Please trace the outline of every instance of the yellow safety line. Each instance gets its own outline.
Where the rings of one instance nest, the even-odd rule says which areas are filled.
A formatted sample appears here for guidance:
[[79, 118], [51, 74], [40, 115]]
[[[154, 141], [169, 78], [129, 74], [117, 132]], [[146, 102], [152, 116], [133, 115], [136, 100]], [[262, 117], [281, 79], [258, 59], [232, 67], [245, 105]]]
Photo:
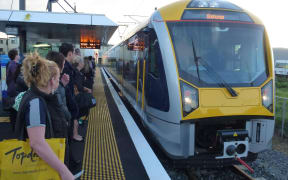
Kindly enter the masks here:
[[[91, 113], [89, 117], [90, 120], [88, 124], [87, 132], [93, 132], [92, 128], [93, 129], [94, 128], [92, 119], [94, 119], [93, 116], [95, 114]], [[90, 142], [92, 137], [93, 140], [93, 133], [87, 133], [86, 140], [84, 141], [89, 142]], [[92, 163], [83, 163], [83, 169], [90, 169], [90, 166], [88, 166]], [[89, 179], [90, 177], [91, 176], [86, 173], [85, 172], [82, 176], [82, 179]], [[83, 158], [84, 160], [88, 158], [87, 156], [89, 156], [88, 153], [88, 151], [86, 150], [84, 152], [84, 156]], [[87, 143], [85, 146], [85, 150], [86, 148], [87, 150]], [[93, 111], [92, 109], [91, 111]]]
[[[93, 149], [91, 153], [90, 162], [90, 166], [88, 166], [92, 169], [90, 170], [92, 174], [90, 178], [93, 179], [93, 178], [97, 179], [94, 177], [94, 173], [95, 175], [98, 169], [99, 171], [99, 166], [95, 160], [97, 159], [98, 155], [98, 148], [99, 150], [98, 143], [95, 141], [97, 140], [96, 137], [100, 135], [101, 132], [98, 126], [97, 126], [95, 121], [98, 116], [99, 118], [99, 111], [96, 111], [96, 108], [93, 112], [93, 124], [92, 133], [93, 135], [91, 140], [92, 142], [92, 146], [97, 148], [95, 149]], [[100, 111], [102, 107], [102, 104], [100, 101], [99, 107]], [[102, 101], [102, 99], [100, 99], [98, 100]]]
[[144, 97], [145, 91], [144, 93], [145, 83], [145, 74], [146, 62], [144, 58], [143, 65], [143, 75], [142, 90], [142, 111], [144, 108]]
[[10, 118], [8, 117], [0, 117], [0, 123], [3, 122], [10, 122]]
[[91, 179], [114, 179], [125, 180], [125, 176], [119, 153], [112, 122], [108, 107], [101, 76], [99, 68], [96, 72], [95, 84], [97, 85], [97, 88], [94, 87], [95, 93], [94, 95], [97, 101], [97, 104], [95, 108], [91, 109], [89, 117], [85, 147], [84, 152], [83, 165], [84, 173], [81, 178], [82, 180]]
[[138, 60], [137, 63], [137, 85], [136, 98], [136, 102], [138, 105], [138, 98], [139, 84], [139, 64], [140, 60]]

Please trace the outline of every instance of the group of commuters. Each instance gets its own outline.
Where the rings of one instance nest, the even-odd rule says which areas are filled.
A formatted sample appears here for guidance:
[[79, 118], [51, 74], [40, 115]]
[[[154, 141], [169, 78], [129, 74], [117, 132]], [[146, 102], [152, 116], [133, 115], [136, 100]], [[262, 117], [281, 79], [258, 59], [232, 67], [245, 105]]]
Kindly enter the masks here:
[[[10, 50], [8, 54], [10, 60], [7, 66], [6, 77], [8, 99], [13, 99], [13, 111], [11, 108], [11, 121], [14, 128], [15, 136], [23, 138], [29, 138], [31, 148], [48, 164], [57, 171], [62, 179], [67, 180], [74, 179], [74, 177], [69, 169], [71, 149], [69, 149], [69, 144], [74, 141], [84, 141], [83, 137], [78, 133], [79, 119], [83, 116], [88, 116], [89, 110], [84, 113], [80, 111], [75, 97], [81, 92], [86, 93], [92, 93], [93, 80], [95, 64], [90, 57], [82, 58], [78, 50], [74, 51], [73, 44], [63, 43], [59, 48], [59, 52], [54, 51], [50, 51], [44, 59], [36, 53], [32, 53], [25, 58], [21, 65], [19, 62], [19, 56], [17, 50]], [[66, 142], [65, 160], [63, 164], [54, 153], [45, 139], [50, 137], [57, 138], [67, 138]]]

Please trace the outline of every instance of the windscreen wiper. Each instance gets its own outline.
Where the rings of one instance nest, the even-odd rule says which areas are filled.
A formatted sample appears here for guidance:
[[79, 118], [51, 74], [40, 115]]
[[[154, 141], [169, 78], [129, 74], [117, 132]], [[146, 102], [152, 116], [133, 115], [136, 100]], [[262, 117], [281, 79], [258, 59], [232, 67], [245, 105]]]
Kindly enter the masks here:
[[[207, 72], [212, 74], [212, 78], [215, 78], [217, 83], [217, 84], [221, 87], [225, 87], [232, 97], [234, 97], [238, 96], [237, 92], [230, 86], [226, 83], [224, 79], [215, 71], [214, 70], [203, 58], [197, 56], [194, 44], [193, 39], [191, 39], [192, 43], [192, 48], [194, 57], [194, 61], [197, 69], [197, 74], [200, 82], [199, 69], [199, 59], [201, 63], [207, 70]], [[217, 82], [222, 82], [220, 83]]]
[[[191, 39], [192, 43], [192, 48], [194, 57], [194, 61], [197, 69], [197, 74], [200, 82], [199, 69], [199, 60], [200, 60], [202, 65], [207, 69], [207, 72], [212, 74], [212, 78], [215, 78], [217, 83], [220, 87], [225, 87], [232, 97], [234, 97], [238, 96], [237, 92], [230, 86], [225, 82], [223, 78], [221, 78], [218, 74], [205, 60], [200, 57], [197, 56], [194, 44], [193, 39]], [[218, 81], [220, 82], [222, 83], [218, 83]]]
[[237, 92], [228, 84], [227, 84], [223, 78], [221, 78], [221, 76], [215, 71], [214, 70], [203, 58], [199, 57], [196, 58], [198, 58], [197, 62], [198, 61], [200, 60], [201, 64], [206, 68], [207, 72], [212, 74], [212, 76], [211, 77], [216, 79], [216, 82], [221, 82], [216, 84], [220, 85], [218, 86], [225, 87], [232, 97], [234, 97], [238, 96]]
[[192, 47], [194, 59], [195, 65], [196, 65], [197, 73], [199, 81], [200, 83], [200, 79], [199, 68], [198, 61], [199, 57], [197, 57], [195, 48], [194, 44], [193, 39], [191, 39], [192, 43]]

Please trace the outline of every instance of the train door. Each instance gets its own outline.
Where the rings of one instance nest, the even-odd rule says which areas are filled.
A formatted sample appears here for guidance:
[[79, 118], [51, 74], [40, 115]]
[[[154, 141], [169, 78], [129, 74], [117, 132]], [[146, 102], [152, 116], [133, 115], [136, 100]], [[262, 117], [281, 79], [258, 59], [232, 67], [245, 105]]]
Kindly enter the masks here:
[[148, 52], [145, 57], [146, 61], [146, 65], [145, 70], [146, 74], [145, 87], [145, 98], [146, 102], [145, 102], [147, 106], [160, 111], [165, 111], [166, 113], [169, 109], [169, 100], [167, 84], [166, 79], [161, 52], [158, 39], [156, 34], [154, 30], [152, 28], [150, 34], [149, 32]]

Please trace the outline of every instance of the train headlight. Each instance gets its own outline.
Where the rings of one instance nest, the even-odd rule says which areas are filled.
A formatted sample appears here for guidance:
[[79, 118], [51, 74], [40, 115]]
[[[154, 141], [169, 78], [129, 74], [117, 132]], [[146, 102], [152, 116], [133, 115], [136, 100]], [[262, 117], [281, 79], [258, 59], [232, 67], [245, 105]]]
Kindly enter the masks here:
[[266, 85], [262, 87], [261, 91], [262, 95], [262, 102], [263, 106], [267, 108], [270, 112], [273, 112], [273, 84], [272, 80], [270, 81], [266, 84]]
[[199, 107], [198, 98], [198, 90], [195, 88], [182, 82], [181, 85], [182, 97], [183, 115], [185, 116], [191, 112]]

